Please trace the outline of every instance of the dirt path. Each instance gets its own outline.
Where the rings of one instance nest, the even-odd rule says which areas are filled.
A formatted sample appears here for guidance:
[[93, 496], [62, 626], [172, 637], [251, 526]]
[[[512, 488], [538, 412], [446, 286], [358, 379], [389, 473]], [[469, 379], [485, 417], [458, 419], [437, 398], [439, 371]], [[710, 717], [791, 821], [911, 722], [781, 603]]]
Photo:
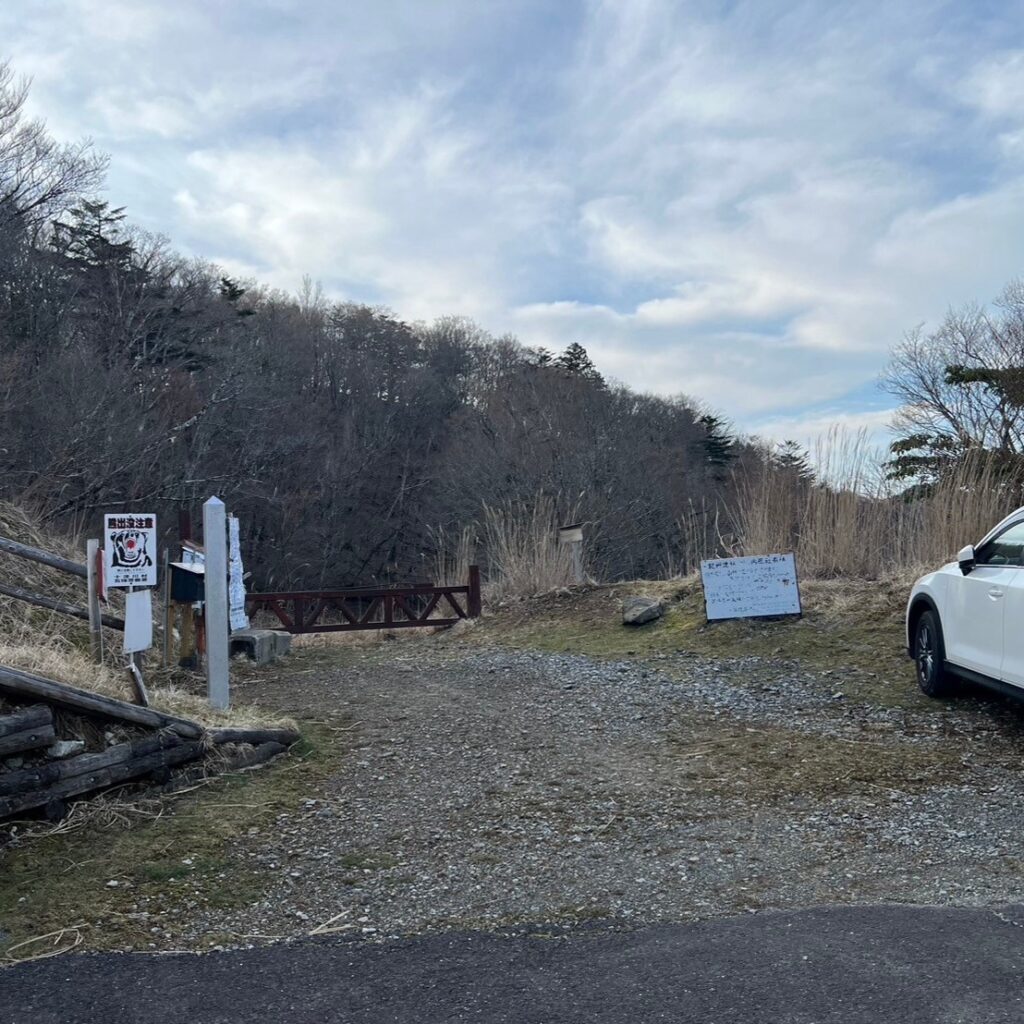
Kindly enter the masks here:
[[1023, 870], [1024, 785], [1017, 776], [1022, 715], [1016, 707], [973, 700], [919, 710], [849, 700], [834, 677], [763, 657], [714, 662], [682, 655], [610, 663], [566, 655], [508, 652], [459, 643], [419, 640], [351, 651], [334, 667], [306, 666], [275, 683], [253, 682], [244, 694], [299, 718], [329, 719], [351, 745], [341, 767], [298, 811], [278, 817], [274, 833], [241, 836], [234, 852], [272, 877], [267, 896], [244, 909], [185, 921], [179, 937], [197, 943], [208, 930], [246, 936], [299, 936], [326, 922], [341, 933], [376, 938], [444, 928], [489, 928], [598, 919], [620, 926], [841, 902], [1004, 903], [1018, 898]]

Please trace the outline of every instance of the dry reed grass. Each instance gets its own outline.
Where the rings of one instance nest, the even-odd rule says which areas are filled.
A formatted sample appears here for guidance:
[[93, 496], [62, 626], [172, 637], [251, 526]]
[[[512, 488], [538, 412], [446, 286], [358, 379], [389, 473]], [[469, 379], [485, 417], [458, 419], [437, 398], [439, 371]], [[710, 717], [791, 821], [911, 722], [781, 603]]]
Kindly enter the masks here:
[[880, 472], [881, 461], [868, 445], [864, 434], [834, 433], [824, 440], [817, 457], [820, 485], [799, 484], [794, 477], [762, 466], [738, 480], [737, 537], [732, 554], [760, 554], [777, 551], [795, 551], [801, 574], [822, 578], [843, 576], [874, 579], [893, 576], [908, 577], [952, 560], [963, 545], [976, 542], [995, 524], [1023, 502], [1021, 482], [997, 470], [990, 461], [963, 460], [943, 475], [931, 488], [896, 493]]
[[479, 540], [476, 525], [469, 525], [454, 533], [442, 527], [432, 528], [429, 531], [433, 545], [432, 573], [431, 579], [441, 585], [463, 585], [468, 579], [470, 566], [476, 563]]
[[[116, 698], [131, 700], [133, 693], [121, 649], [121, 634], [104, 629], [105, 662], [97, 664], [91, 658], [87, 622], [0, 595], [0, 663]], [[202, 694], [198, 679], [177, 670], [165, 671], [150, 667], [145, 672], [151, 703], [158, 710], [199, 721], [205, 725], [270, 725], [272, 718], [253, 707], [235, 706], [223, 713], [210, 708]], [[0, 553], [0, 582], [82, 606], [87, 600], [84, 580], [32, 561]], [[68, 538], [47, 532], [29, 511], [7, 503], [0, 503], [0, 535], [54, 553], [83, 564], [85, 554]], [[119, 614], [120, 594], [111, 594], [115, 614]]]
[[484, 534], [486, 547], [488, 575], [487, 596], [491, 600], [529, 597], [570, 586], [574, 581], [569, 547], [559, 543], [558, 530], [561, 523], [575, 521], [577, 510], [574, 506], [560, 516], [557, 500], [540, 494], [533, 502], [511, 501], [499, 506], [484, 506]]

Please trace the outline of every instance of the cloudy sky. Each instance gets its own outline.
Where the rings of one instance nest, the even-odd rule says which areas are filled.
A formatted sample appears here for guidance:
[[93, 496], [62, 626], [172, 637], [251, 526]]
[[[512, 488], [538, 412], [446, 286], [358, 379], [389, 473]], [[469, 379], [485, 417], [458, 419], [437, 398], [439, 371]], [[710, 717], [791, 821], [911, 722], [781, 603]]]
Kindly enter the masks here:
[[293, 290], [307, 273], [334, 296], [387, 305], [409, 320], [459, 313], [553, 350], [581, 341], [605, 374], [644, 390], [698, 397], [749, 431], [805, 438], [835, 421], [882, 431], [892, 401], [875, 385], [889, 348], [908, 329], [970, 299], [990, 300], [1021, 269], [1024, 250], [1024, 20], [1016, 3], [719, 0], [303, 0], [6, 0], [0, 7], [0, 55], [34, 80], [31, 105], [62, 138], [90, 135], [111, 157], [108, 197], [138, 222], [238, 274]]

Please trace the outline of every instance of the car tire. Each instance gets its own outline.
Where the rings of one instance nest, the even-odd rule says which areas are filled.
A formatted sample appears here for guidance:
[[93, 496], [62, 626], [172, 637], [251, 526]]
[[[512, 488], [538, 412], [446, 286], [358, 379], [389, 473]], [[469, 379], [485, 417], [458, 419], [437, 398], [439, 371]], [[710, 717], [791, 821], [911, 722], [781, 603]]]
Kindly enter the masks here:
[[946, 669], [944, 644], [941, 626], [937, 613], [931, 610], [926, 610], [918, 618], [914, 632], [913, 654], [918, 684], [922, 692], [932, 698], [950, 697], [955, 692], [955, 680]]

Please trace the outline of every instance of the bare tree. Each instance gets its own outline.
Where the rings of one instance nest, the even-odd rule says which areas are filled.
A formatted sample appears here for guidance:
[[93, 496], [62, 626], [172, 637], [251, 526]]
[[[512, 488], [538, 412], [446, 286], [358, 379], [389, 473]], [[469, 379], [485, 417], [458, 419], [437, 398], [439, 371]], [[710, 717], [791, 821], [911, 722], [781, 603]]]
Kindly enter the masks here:
[[96, 153], [90, 140], [70, 144], [57, 142], [48, 132], [43, 121], [28, 117], [25, 108], [30, 83], [27, 79], [17, 80], [8, 64], [0, 61], [0, 223], [13, 219], [25, 219], [40, 224], [55, 216], [80, 196], [93, 193], [100, 187], [107, 164], [106, 158]]
[[983, 450], [1015, 455], [1024, 454], [1024, 284], [1012, 282], [990, 309], [972, 306], [949, 312], [936, 330], [927, 334], [921, 327], [911, 331], [895, 349], [882, 384], [903, 402], [892, 426], [899, 435], [892, 447], [894, 457], [889, 467], [895, 477], [909, 477], [933, 474], [943, 463], [970, 451]]

